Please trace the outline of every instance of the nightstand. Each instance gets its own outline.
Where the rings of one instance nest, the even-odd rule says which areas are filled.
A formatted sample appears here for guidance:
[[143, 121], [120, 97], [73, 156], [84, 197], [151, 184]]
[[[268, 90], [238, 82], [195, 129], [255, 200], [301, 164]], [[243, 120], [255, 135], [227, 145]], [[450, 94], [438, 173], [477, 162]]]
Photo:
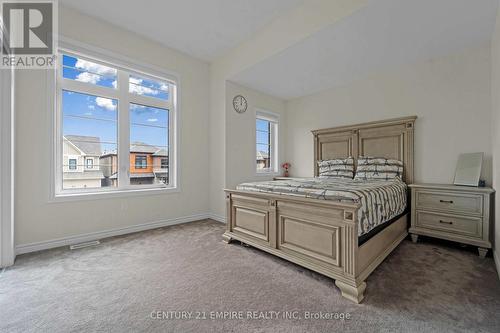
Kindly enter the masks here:
[[490, 234], [490, 222], [492, 216], [493, 202], [492, 198], [495, 191], [491, 188], [487, 188], [432, 184], [411, 184], [411, 226], [409, 230], [413, 242], [417, 242], [419, 234], [477, 246], [480, 257], [485, 257], [487, 252], [491, 247]]

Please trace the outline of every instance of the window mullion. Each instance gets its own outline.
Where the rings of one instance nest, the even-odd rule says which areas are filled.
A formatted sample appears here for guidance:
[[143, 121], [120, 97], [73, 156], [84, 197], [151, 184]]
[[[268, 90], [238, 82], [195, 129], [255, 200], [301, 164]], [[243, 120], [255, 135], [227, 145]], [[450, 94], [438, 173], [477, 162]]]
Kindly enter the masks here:
[[271, 148], [270, 167], [273, 171], [274, 172], [278, 172], [278, 150], [278, 124], [276, 123], [271, 123]]
[[128, 97], [130, 102], [133, 103], [141, 105], [145, 105], [158, 108], [167, 109], [172, 109], [173, 107], [171, 100], [166, 101], [152, 97], [138, 95], [130, 93], [129, 92]]
[[102, 87], [93, 85], [89, 83], [85, 83], [62, 78], [60, 80], [61, 89], [66, 90], [73, 91], [90, 95], [108, 98], [115, 99], [119, 98], [119, 92], [114, 89], [110, 88]]
[[128, 74], [120, 69], [118, 73], [118, 134], [118, 188], [128, 188], [130, 185], [130, 146], [129, 113], [128, 84]]

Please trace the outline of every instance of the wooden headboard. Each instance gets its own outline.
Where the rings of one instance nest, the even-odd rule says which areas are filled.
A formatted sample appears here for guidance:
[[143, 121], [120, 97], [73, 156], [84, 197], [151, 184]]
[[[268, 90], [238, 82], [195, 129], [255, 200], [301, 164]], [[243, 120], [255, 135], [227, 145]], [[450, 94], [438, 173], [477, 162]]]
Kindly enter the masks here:
[[312, 131], [314, 138], [314, 175], [318, 176], [319, 170], [317, 161], [338, 158], [365, 156], [382, 157], [401, 160], [404, 164], [404, 170], [403, 179], [408, 185], [414, 182], [414, 127], [416, 116], [407, 117], [359, 124]]

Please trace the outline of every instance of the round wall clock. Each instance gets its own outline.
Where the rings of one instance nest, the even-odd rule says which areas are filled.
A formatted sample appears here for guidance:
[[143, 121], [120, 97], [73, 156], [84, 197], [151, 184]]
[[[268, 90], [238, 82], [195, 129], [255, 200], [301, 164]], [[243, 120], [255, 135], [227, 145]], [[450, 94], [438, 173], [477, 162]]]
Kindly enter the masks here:
[[247, 109], [247, 100], [242, 95], [238, 95], [233, 98], [233, 107], [236, 112], [240, 113], [244, 113]]

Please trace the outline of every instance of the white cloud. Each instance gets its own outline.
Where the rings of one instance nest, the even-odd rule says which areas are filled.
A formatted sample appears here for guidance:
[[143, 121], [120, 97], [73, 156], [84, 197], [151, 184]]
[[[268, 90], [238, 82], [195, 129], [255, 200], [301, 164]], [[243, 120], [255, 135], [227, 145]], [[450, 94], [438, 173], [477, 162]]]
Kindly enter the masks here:
[[162, 82], [160, 88], [160, 90], [167, 92], [168, 92], [168, 84]]
[[141, 79], [136, 78], [134, 77], [130, 77], [129, 82], [135, 84], [139, 85], [142, 84], [143, 80]]
[[136, 104], [131, 104], [131, 108], [134, 110], [142, 110], [146, 108], [144, 105]]
[[142, 95], [146, 94], [151, 95], [158, 95], [158, 90], [155, 90], [148, 87], [140, 86], [136, 86], [135, 84], [131, 84], [130, 87], [130, 92], [138, 95]]
[[149, 114], [150, 112], [149, 108], [145, 106], [137, 104], [131, 104], [131, 106], [130, 106], [132, 111], [139, 115], [145, 114]]
[[146, 120], [149, 122], [156, 122], [159, 120], [156, 118], [150, 118]]
[[101, 97], [96, 97], [95, 101], [97, 105], [97, 106], [102, 107], [110, 111], [115, 111], [117, 107], [117, 106], [112, 99], [105, 98]]
[[111, 68], [106, 66], [91, 62], [86, 60], [78, 59], [74, 67], [83, 70], [103, 76], [112, 76], [116, 75], [116, 69]]
[[93, 113], [91, 112], [87, 112], [85, 113], [84, 114], [84, 115], [89, 116], [93, 115]]
[[79, 74], [78, 74], [75, 80], [78, 81], [87, 83], [96, 84], [101, 78], [99, 75], [87, 72], [83, 72]]
[[114, 80], [112, 83], [113, 88], [115, 88], [116, 90], [117, 86], [117, 80]]
[[140, 95], [148, 94], [149, 95], [156, 95], [160, 92], [156, 90], [149, 87], [143, 86], [142, 87], [143, 80], [138, 78], [130, 77], [129, 82], [130, 82], [129, 87], [130, 92], [133, 93]]
[[78, 74], [75, 80], [77, 81], [89, 83], [93, 84], [97, 84], [100, 80], [107, 76], [116, 76], [116, 69], [111, 68], [106, 66], [84, 60], [78, 59], [74, 67], [83, 71], [79, 74]]
[[88, 109], [94, 110], [95, 109], [95, 105], [88, 105]]
[[140, 95], [148, 94], [149, 95], [157, 95], [159, 92], [156, 90], [152, 89], [148, 87], [137, 85], [131, 84], [130, 87], [130, 92], [133, 93]]

